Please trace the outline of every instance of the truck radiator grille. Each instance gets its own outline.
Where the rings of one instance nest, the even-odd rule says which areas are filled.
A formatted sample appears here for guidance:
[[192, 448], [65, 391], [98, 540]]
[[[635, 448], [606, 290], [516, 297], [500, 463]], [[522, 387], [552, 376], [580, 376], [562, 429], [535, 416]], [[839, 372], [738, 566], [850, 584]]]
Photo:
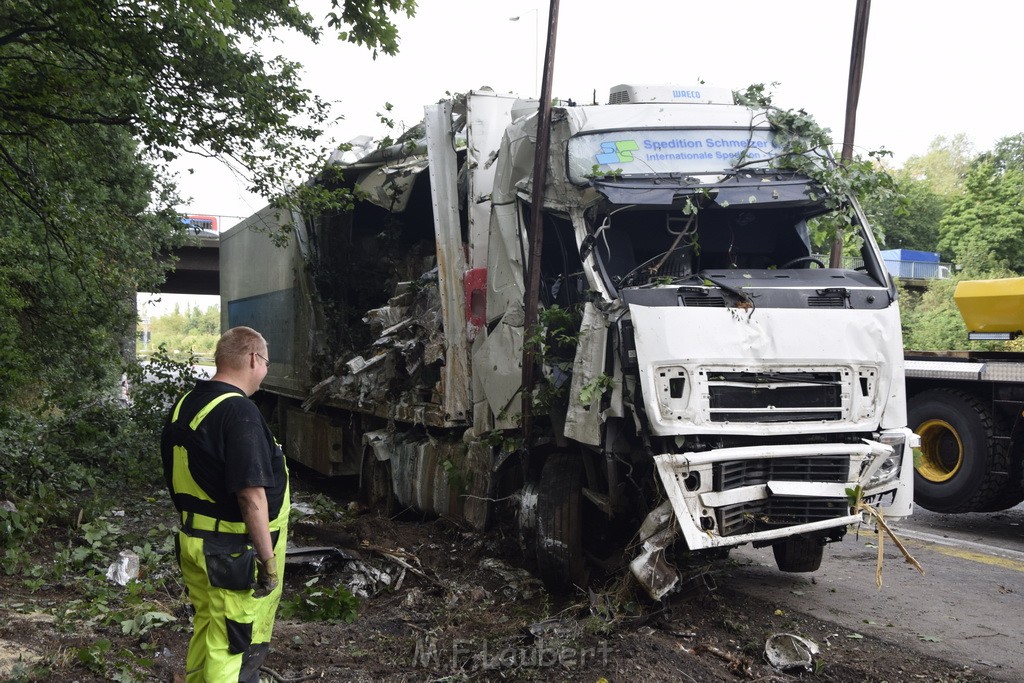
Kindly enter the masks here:
[[707, 382], [711, 422], [777, 422], [837, 420], [842, 418], [842, 399], [843, 385], [839, 372], [791, 372], [781, 373], [723, 372], [709, 374]]
[[719, 508], [716, 513], [719, 534], [724, 537], [838, 518], [848, 514], [849, 502], [844, 498], [771, 497], [765, 500], [747, 502]]
[[715, 464], [713, 479], [715, 491], [724, 491], [746, 486], [763, 485], [772, 480], [781, 481], [842, 483], [848, 481], [850, 466], [850, 456], [817, 456], [813, 457], [773, 458], [765, 460], [741, 460]]

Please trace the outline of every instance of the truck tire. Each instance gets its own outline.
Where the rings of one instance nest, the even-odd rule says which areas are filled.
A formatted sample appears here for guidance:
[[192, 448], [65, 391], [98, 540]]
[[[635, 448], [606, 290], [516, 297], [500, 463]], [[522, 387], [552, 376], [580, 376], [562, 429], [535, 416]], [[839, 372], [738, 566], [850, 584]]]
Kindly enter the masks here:
[[539, 576], [549, 588], [559, 591], [570, 590], [574, 586], [585, 586], [587, 577], [582, 542], [582, 502], [583, 468], [582, 455], [563, 452], [558, 452], [548, 456], [541, 473], [537, 493], [537, 523], [536, 554]]
[[812, 536], [796, 536], [774, 544], [772, 548], [778, 569], [783, 572], [796, 573], [813, 572], [819, 570], [823, 557], [824, 543], [822, 539]]
[[983, 403], [969, 393], [951, 389], [937, 389], [923, 392], [912, 397], [908, 403], [908, 426], [921, 437], [920, 455], [915, 465], [914, 496], [916, 503], [931, 511], [946, 513], [958, 513], [988, 510], [1013, 498], [1019, 485], [1010, 481], [1008, 455], [1004, 446], [995, 438], [994, 417]]

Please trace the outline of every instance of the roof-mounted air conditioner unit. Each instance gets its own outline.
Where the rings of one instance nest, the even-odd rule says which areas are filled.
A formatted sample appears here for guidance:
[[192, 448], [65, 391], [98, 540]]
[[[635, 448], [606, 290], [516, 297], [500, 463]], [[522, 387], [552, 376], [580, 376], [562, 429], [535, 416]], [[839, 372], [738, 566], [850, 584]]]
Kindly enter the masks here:
[[732, 93], [729, 89], [704, 86], [656, 86], [623, 84], [612, 87], [610, 91], [609, 104], [644, 103], [663, 103], [734, 104]]

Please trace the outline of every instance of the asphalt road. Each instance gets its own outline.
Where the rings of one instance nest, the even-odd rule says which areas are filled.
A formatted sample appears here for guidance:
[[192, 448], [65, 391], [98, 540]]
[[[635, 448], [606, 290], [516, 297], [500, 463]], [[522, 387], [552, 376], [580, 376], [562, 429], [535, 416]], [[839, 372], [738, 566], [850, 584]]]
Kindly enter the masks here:
[[911, 566], [888, 538], [884, 539], [883, 585], [879, 590], [875, 583], [878, 538], [870, 528], [848, 534], [843, 542], [827, 546], [821, 569], [813, 574], [783, 574], [776, 569], [771, 550], [746, 547], [733, 551], [731, 557], [746, 565], [735, 574], [737, 587], [776, 602], [780, 609], [805, 613], [841, 626], [838, 638], [856, 638], [855, 634], [872, 635], [916, 651], [962, 663], [993, 678], [1014, 682], [1024, 680], [1024, 505], [1003, 512], [943, 515], [916, 508], [914, 516], [894, 525], [898, 536], [926, 571], [924, 576]]

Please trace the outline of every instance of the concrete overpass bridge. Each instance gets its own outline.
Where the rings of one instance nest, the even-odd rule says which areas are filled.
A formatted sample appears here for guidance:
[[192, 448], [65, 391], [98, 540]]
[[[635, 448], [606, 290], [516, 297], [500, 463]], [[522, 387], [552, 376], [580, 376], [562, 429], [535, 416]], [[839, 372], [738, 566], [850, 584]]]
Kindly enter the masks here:
[[168, 271], [165, 283], [160, 288], [158, 293], [194, 295], [219, 295], [219, 234], [244, 218], [243, 217], [199, 214], [186, 214], [181, 218], [195, 233], [195, 237], [190, 244], [174, 251], [172, 255], [178, 259], [173, 271]]
[[178, 259], [173, 271], [168, 271], [165, 283], [159, 289], [160, 293], [169, 293], [199, 295], [219, 295], [219, 238], [216, 233], [210, 234], [199, 234], [197, 244], [181, 247], [172, 254]]

